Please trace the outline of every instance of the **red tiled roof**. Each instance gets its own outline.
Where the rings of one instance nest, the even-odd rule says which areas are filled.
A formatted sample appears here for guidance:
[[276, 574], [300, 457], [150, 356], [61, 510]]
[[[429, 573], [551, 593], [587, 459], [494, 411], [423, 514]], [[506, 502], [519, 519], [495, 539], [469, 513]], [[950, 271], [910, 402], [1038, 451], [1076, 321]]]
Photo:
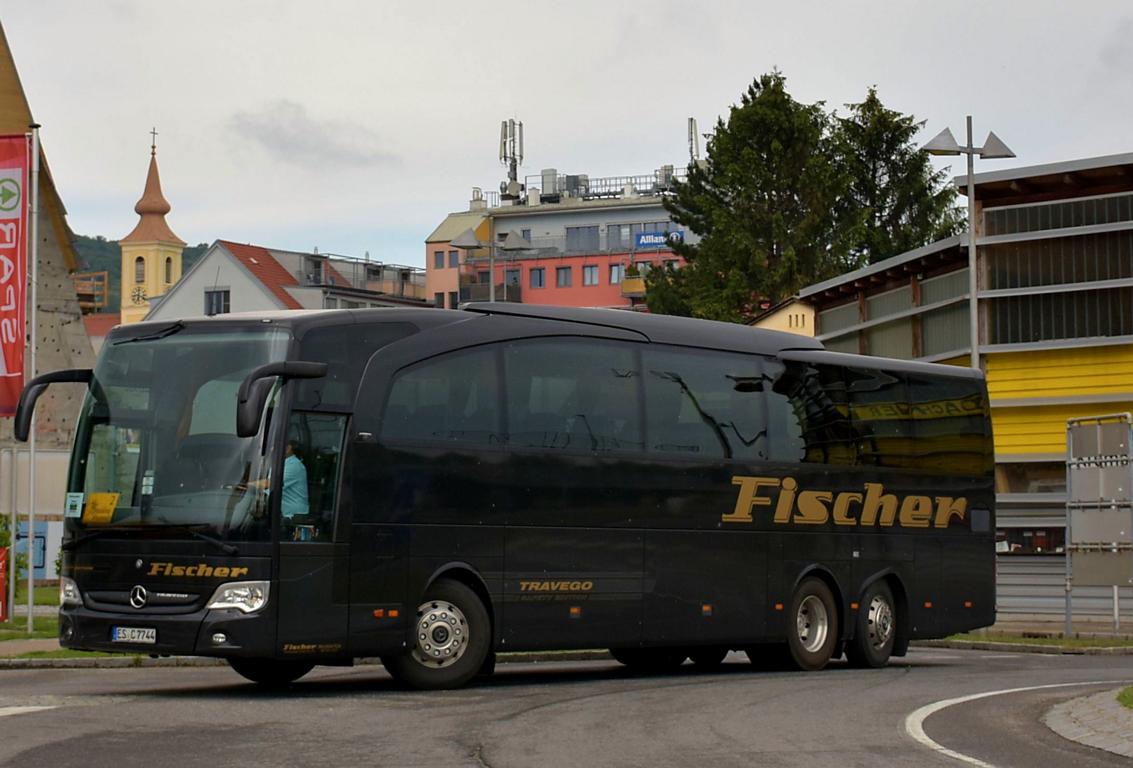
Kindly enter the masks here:
[[285, 290], [285, 286], [297, 286], [299, 282], [264, 248], [259, 246], [240, 244], [228, 241], [221, 240], [217, 241], [237, 258], [252, 274], [259, 281], [288, 309], [302, 309], [302, 305], [289, 293]]
[[120, 313], [96, 313], [83, 315], [83, 322], [88, 337], [95, 338], [105, 337], [114, 326], [118, 325], [121, 321], [121, 317]]
[[352, 284], [334, 268], [328, 259], [325, 264], [326, 273], [330, 283], [338, 287], [345, 288], [353, 288]]

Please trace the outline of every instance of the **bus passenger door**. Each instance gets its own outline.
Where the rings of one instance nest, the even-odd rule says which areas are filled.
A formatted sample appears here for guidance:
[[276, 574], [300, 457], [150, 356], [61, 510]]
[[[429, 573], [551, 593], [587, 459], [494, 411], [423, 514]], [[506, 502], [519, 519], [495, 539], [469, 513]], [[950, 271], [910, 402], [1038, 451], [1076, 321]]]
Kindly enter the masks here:
[[335, 531], [338, 482], [346, 415], [295, 411], [290, 418], [282, 481], [273, 484], [273, 491], [280, 494], [278, 509], [280, 520], [277, 647], [284, 656], [339, 655], [346, 651], [349, 569], [349, 542], [345, 534], [339, 540]]

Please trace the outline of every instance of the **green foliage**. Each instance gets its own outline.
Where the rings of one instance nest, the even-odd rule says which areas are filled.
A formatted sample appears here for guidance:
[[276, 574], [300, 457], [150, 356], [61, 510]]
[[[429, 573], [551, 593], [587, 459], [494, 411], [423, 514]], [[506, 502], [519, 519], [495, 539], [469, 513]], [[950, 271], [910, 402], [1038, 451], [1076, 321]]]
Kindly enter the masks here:
[[1133, 709], [1133, 686], [1120, 691], [1117, 697], [1118, 702], [1122, 704], [1125, 708]]
[[699, 242], [673, 245], [689, 264], [682, 270], [652, 270], [646, 278], [650, 311], [740, 322], [757, 315], [761, 304], [778, 302], [802, 288], [950, 234], [957, 228], [958, 214], [951, 206], [951, 192], [943, 187], [944, 173], [934, 173], [925, 156], [910, 143], [920, 123], [883, 107], [872, 88], [862, 104], [853, 104], [846, 119], [826, 111], [823, 103], [801, 104], [788, 94], [784, 75], [777, 70], [756, 79], [724, 119], [718, 121], [703, 163], [690, 165], [687, 181], [674, 184], [675, 194], [663, 202], [673, 220], [700, 236]]
[[[117, 241], [108, 240], [102, 236], [92, 237], [75, 234], [73, 240], [79, 264], [78, 272], [92, 272], [107, 271], [109, 279], [109, 295], [107, 312], [117, 312], [120, 305], [121, 265], [121, 250]], [[199, 243], [198, 245], [185, 248], [183, 252], [182, 274], [186, 273], [201, 257], [208, 248], [208, 243]]]
[[854, 250], [855, 261], [873, 263], [958, 233], [963, 228], [964, 216], [954, 203], [955, 195], [947, 185], [947, 172], [933, 170], [928, 156], [912, 142], [924, 123], [885, 107], [878, 98], [875, 88], [870, 88], [864, 102], [846, 105], [850, 112], [846, 118], [836, 118], [835, 141], [852, 179], [848, 193], [849, 205], [864, 214], [864, 228]]

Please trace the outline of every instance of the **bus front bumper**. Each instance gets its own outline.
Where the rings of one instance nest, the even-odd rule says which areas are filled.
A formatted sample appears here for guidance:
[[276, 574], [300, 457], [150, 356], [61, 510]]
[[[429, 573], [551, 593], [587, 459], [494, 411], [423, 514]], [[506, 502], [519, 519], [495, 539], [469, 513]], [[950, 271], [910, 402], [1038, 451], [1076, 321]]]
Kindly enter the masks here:
[[274, 655], [274, 622], [272, 614], [265, 612], [247, 614], [235, 609], [207, 609], [185, 614], [116, 613], [91, 610], [85, 607], [64, 607], [59, 610], [59, 639], [61, 647], [78, 650], [158, 655], [190, 655], [224, 657], [270, 657]]

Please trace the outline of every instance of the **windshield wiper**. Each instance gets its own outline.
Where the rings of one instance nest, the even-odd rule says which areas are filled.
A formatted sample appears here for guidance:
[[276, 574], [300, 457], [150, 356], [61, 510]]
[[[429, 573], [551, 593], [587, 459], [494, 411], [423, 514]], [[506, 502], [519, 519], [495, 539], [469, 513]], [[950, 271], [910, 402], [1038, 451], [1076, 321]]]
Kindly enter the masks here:
[[92, 531], [73, 539], [67, 541], [62, 544], [60, 549], [64, 551], [71, 551], [88, 541], [101, 536], [110, 532], [115, 529], [104, 528]]
[[139, 336], [120, 340], [113, 342], [113, 346], [136, 342], [161, 339], [174, 334], [180, 331], [186, 326], [181, 321], [177, 321], [166, 327], [159, 329], [148, 334], [144, 334]]
[[185, 532], [194, 537], [212, 544], [220, 549], [227, 554], [239, 554], [239, 549], [235, 545], [225, 542], [218, 538], [206, 534], [187, 525], [162, 526], [172, 528]]

